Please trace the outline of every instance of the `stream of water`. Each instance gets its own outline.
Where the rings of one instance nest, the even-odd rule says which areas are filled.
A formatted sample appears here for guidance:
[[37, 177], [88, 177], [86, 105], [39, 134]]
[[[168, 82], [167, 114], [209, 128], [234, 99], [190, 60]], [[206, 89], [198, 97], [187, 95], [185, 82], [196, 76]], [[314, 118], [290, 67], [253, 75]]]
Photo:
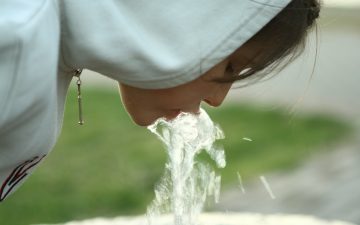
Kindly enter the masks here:
[[205, 111], [201, 109], [199, 114], [182, 113], [173, 120], [169, 121], [161, 118], [147, 128], [152, 132], [157, 135], [164, 144], [166, 148], [168, 156], [164, 174], [159, 183], [155, 189], [155, 198], [147, 211], [148, 225], [154, 225], [155, 217], [165, 214], [173, 214], [174, 221], [174, 225], [198, 225], [197, 219], [203, 209], [207, 197], [211, 196], [216, 203], [219, 197], [221, 178], [210, 165], [195, 159], [197, 155], [204, 150], [215, 162], [218, 168], [223, 168], [226, 164], [224, 151], [222, 147], [215, 144], [215, 140], [224, 138], [224, 135], [219, 126], [215, 125]]

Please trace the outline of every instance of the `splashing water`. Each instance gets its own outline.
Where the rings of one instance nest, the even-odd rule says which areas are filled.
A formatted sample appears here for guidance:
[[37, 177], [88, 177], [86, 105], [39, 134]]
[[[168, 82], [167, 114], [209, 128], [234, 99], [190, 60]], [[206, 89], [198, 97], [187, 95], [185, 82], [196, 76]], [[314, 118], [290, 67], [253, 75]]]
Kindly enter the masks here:
[[220, 169], [226, 166], [224, 150], [220, 147], [214, 145], [215, 140], [224, 138], [224, 135], [220, 128], [213, 123], [205, 111], [201, 109], [198, 115], [187, 113], [182, 113], [172, 121], [161, 118], [147, 128], [152, 132], [156, 134], [165, 145], [168, 155], [168, 160], [165, 166], [165, 173], [160, 182], [155, 189], [155, 198], [147, 210], [148, 224], [152, 225], [156, 216], [166, 213], [172, 213], [174, 216], [174, 225], [197, 225], [197, 219], [203, 208], [207, 196], [213, 196], [216, 203], [219, 198], [221, 179], [209, 165], [196, 161], [195, 156], [199, 154], [204, 149], [216, 163]]
[[267, 178], [266, 180], [265, 176], [260, 176], [260, 179], [263, 184], [265, 188], [269, 194], [272, 200], [273, 198], [273, 200], [276, 199], [276, 197], [273, 192], [268, 182], [267, 183]]
[[242, 181], [242, 178], [239, 172], [237, 172], [238, 179], [239, 183], [239, 187], [243, 194], [247, 193], [246, 192]]

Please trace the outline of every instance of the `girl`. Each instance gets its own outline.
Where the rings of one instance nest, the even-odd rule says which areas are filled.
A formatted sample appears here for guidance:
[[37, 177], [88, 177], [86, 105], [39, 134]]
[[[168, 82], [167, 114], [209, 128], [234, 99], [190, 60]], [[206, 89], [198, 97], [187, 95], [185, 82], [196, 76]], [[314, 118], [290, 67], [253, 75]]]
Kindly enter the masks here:
[[230, 2], [202, 0], [180, 0], [176, 1], [160, 0], [149, 1], [145, 0], [128, 1], [114, 0], [95, 1], [79, 0], [39, 0], [35, 1], [21, 0], [5, 0], [0, 3], [0, 134], [0, 202], [16, 190], [53, 147], [60, 132], [67, 89], [72, 76], [79, 76], [81, 69], [86, 68], [99, 72], [118, 81], [123, 103], [134, 122], [142, 126], [149, 125], [161, 116], [172, 120], [180, 111], [197, 113], [201, 102], [205, 102], [212, 106], [220, 106], [233, 82], [254, 76], [258, 77], [265, 74], [278, 66], [286, 65], [303, 51], [305, 37], [319, 14], [319, 3], [315, 0], [234, 0]]

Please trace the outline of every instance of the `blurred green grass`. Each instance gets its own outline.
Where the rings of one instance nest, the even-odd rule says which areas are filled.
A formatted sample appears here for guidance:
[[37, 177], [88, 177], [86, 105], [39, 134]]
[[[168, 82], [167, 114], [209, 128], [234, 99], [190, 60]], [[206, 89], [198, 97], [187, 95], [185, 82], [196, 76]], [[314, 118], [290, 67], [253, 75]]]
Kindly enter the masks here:
[[[74, 90], [70, 91], [66, 105], [65, 118], [62, 134], [54, 150], [25, 184], [13, 195], [0, 205], [0, 224], [15, 225], [41, 223], [56, 223], [98, 216], [109, 216], [137, 214], [144, 213], [153, 196], [153, 187], [161, 176], [166, 158], [165, 151], [157, 138], [145, 129], [134, 125], [122, 107], [117, 91], [90, 89], [83, 92], [85, 121], [86, 125], [82, 126], [77, 125], [77, 104]], [[206, 108], [211, 118], [222, 126], [227, 139], [220, 141], [225, 148], [228, 166], [220, 171], [225, 185], [236, 184], [238, 170], [245, 179], [270, 171], [291, 169], [296, 166], [301, 160], [318, 151], [322, 150], [348, 136], [352, 130], [350, 125], [338, 119], [322, 115], [310, 115], [292, 116], [280, 109], [273, 109], [246, 104], [226, 105], [218, 109]], [[251, 142], [244, 140], [243, 136], [251, 138]]]

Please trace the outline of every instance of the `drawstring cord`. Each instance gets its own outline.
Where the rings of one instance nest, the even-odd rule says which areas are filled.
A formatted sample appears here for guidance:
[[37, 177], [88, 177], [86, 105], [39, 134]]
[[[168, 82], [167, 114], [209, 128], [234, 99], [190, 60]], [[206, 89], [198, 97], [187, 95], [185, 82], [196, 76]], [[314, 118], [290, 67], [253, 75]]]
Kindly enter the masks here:
[[82, 109], [81, 89], [81, 81], [80, 76], [82, 72], [82, 69], [76, 69], [73, 76], [77, 78], [76, 84], [77, 86], [77, 93], [78, 109], [79, 115], [78, 113], [79, 119], [78, 124], [81, 125], [85, 124], [84, 123]]

